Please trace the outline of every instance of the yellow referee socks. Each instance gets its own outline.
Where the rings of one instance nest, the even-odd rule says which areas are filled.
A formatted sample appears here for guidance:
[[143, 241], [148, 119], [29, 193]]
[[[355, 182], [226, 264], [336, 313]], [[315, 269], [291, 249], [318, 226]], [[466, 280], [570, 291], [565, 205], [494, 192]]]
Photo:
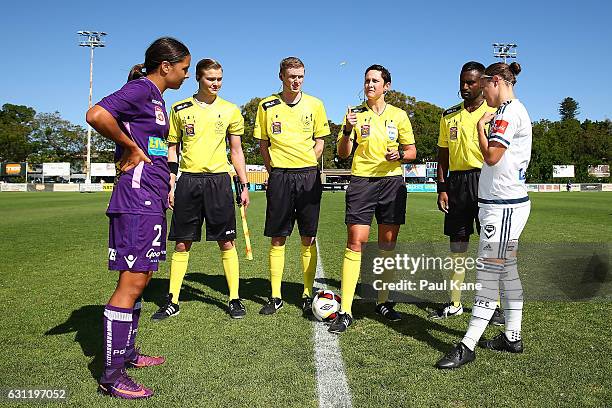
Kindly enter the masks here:
[[239, 264], [238, 255], [235, 246], [228, 250], [221, 250], [221, 257], [225, 275], [227, 281], [229, 292], [229, 300], [238, 299], [239, 297]]
[[300, 248], [303, 270], [303, 278], [304, 282], [303, 297], [311, 297], [313, 296], [312, 292], [316, 270], [317, 260], [317, 249], [316, 244], [308, 246], [301, 244], [301, 250]]
[[270, 270], [271, 291], [272, 290], [271, 296], [277, 298], [281, 298], [281, 289], [282, 277], [284, 269], [285, 255], [285, 245], [279, 246], [273, 246], [271, 245], [269, 254]]
[[344, 256], [342, 272], [341, 293], [342, 291], [341, 300], [341, 310], [351, 315], [352, 315], [352, 304], [356, 287], [360, 274], [361, 256], [361, 252], [356, 252], [346, 247]]
[[172, 295], [172, 302], [178, 304], [179, 296], [183, 280], [187, 270], [189, 257], [189, 252], [177, 252], [175, 251], [172, 256], [172, 260], [170, 274], [170, 287], [169, 291]]
[[[465, 276], [465, 268], [462, 266], [466, 264], [465, 263], [463, 258], [465, 257], [466, 253], [450, 253], [453, 260], [453, 270], [451, 271], [450, 282], [450, 295], [453, 306], [458, 307], [461, 303], [461, 289], [459, 289], [460, 285], [464, 282]], [[462, 267], [457, 267], [458, 259], [461, 263]]]

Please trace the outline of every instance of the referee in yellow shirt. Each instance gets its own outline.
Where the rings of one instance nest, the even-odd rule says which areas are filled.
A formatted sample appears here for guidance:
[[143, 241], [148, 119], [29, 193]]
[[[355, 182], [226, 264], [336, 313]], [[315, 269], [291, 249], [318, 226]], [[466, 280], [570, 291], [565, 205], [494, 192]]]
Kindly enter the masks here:
[[[233, 318], [245, 317], [246, 310], [239, 297], [239, 261], [234, 242], [236, 235], [235, 207], [227, 157], [228, 140], [232, 163], [242, 183], [241, 200], [246, 209], [249, 203], [249, 198], [244, 156], [241, 144], [241, 137], [244, 132], [244, 120], [237, 106], [219, 97], [218, 93], [222, 86], [223, 72], [221, 64], [211, 59], [203, 59], [196, 65], [196, 79], [199, 84], [198, 92], [193, 96], [175, 103], [171, 108], [170, 119], [168, 158], [171, 174], [171, 188], [170, 203], [174, 210], [168, 239], [176, 242], [171, 264], [169, 292], [166, 303], [151, 318], [157, 321], [179, 314], [179, 295], [182, 283], [187, 270], [190, 249], [194, 241], [200, 242], [202, 225], [206, 222], [206, 241], [217, 241], [229, 290], [228, 314]], [[179, 167], [181, 172], [180, 178], [175, 181]], [[180, 166], [177, 152], [180, 148]]]
[[[463, 102], [444, 111], [441, 118], [438, 145], [438, 208], [445, 213], [444, 232], [450, 239], [450, 249], [452, 257], [463, 257], [467, 251], [470, 235], [474, 233], [474, 223], [479, 234], [480, 226], [478, 219], [478, 185], [483, 159], [478, 140], [477, 123], [485, 112], [494, 112], [495, 108], [489, 107], [484, 99], [480, 85], [480, 78], [486, 68], [480, 63], [471, 61], [463, 65], [460, 75], [460, 94]], [[450, 302], [442, 305], [430, 314], [431, 319], [443, 319], [462, 314], [461, 291], [458, 287], [464, 280], [465, 272], [463, 268], [459, 271], [452, 271], [450, 279], [453, 283], [450, 293], [451, 298]], [[490, 322], [503, 325], [504, 321], [503, 312], [498, 308]]]
[[[343, 122], [337, 145], [338, 153], [341, 158], [346, 158], [351, 154], [354, 142], [358, 144], [353, 157], [350, 182], [346, 194], [346, 211], [345, 220], [348, 236], [342, 268], [342, 290], [341, 311], [331, 325], [328, 332], [343, 333], [352, 323], [352, 303], [360, 272], [362, 243], [367, 242], [373, 217], [376, 216], [378, 224], [378, 245], [382, 251], [392, 251], [395, 247], [400, 226], [405, 223], [407, 192], [401, 164], [416, 159], [415, 141], [411, 124], [406, 112], [385, 102], [384, 95], [391, 87], [391, 75], [387, 69], [380, 65], [372, 65], [365, 71], [364, 93], [368, 101], [355, 108], [349, 108]], [[392, 321], [400, 320], [400, 314], [394, 310], [394, 303], [387, 300], [388, 292], [379, 291], [379, 297], [375, 312]]]
[[296, 220], [301, 238], [301, 254], [304, 282], [302, 309], [305, 315], [311, 314], [312, 290], [316, 270], [317, 254], [315, 239], [317, 232], [322, 191], [320, 176], [317, 165], [324, 148], [324, 137], [330, 134], [327, 116], [322, 101], [301, 91], [305, 70], [303, 62], [294, 56], [281, 60], [279, 75], [283, 85], [281, 92], [263, 99], [259, 104], [253, 136], [259, 140], [260, 150], [269, 175], [266, 194], [267, 202], [265, 229], [264, 234], [272, 239], [269, 255], [271, 288], [271, 295], [267, 304], [262, 307], [259, 313], [267, 315], [273, 314], [283, 307], [281, 285], [284, 266], [286, 237], [290, 236]]

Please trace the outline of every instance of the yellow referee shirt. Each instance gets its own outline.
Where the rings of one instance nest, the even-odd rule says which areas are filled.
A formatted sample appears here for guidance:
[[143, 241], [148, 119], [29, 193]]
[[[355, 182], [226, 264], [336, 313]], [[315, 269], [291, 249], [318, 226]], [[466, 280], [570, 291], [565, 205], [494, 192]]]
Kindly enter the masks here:
[[270, 141], [269, 149], [271, 160], [271, 167], [280, 168], [299, 168], [317, 166], [317, 159], [314, 150], [314, 138], [326, 137], [330, 134], [328, 121], [323, 103], [318, 99], [302, 92], [301, 99], [292, 107], [283, 102], [279, 94], [272, 95], [262, 100], [259, 105], [253, 135], [257, 139]]
[[[403, 172], [400, 161], [388, 161], [385, 157], [388, 148], [397, 150], [400, 144], [405, 145], [415, 144], [414, 136], [411, 123], [405, 111], [387, 103], [383, 112], [379, 115], [370, 109], [366, 102], [352, 110], [357, 114], [357, 122], [351, 135], [351, 140], [356, 141], [358, 145], [353, 158], [351, 174], [364, 177], [378, 177], [402, 175]], [[345, 115], [342, 127], [338, 136], [338, 140], [342, 137], [346, 120]]]
[[181, 143], [181, 149], [180, 170], [193, 173], [223, 173], [231, 170], [228, 162], [226, 136], [231, 135], [241, 136], [244, 132], [244, 120], [237, 106], [217, 96], [212, 104], [203, 107], [192, 97], [180, 101], [172, 105], [170, 116], [170, 126], [168, 138], [168, 143]]
[[484, 101], [479, 108], [473, 112], [469, 112], [464, 106], [463, 101], [461, 103], [450, 108], [443, 112], [440, 122], [440, 129], [439, 133], [438, 146], [449, 149], [449, 171], [463, 171], [478, 168], [482, 168], [483, 158], [479, 145], [479, 141], [477, 127], [478, 122], [485, 112], [495, 112], [495, 108], [490, 107]]

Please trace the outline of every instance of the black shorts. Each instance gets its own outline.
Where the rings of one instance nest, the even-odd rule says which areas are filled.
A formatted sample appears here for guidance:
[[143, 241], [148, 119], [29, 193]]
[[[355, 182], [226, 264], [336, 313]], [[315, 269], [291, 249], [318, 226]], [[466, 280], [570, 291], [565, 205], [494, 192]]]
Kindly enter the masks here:
[[267, 201], [266, 217], [264, 235], [268, 237], [283, 237], [290, 236], [297, 219], [298, 229], [301, 236], [314, 237], [317, 233], [322, 191], [322, 185], [319, 172], [317, 167], [306, 167], [308, 168], [291, 169], [273, 168], [269, 177], [266, 193]]
[[202, 224], [206, 221], [206, 241], [232, 240], [236, 239], [236, 225], [234, 201], [231, 180], [228, 173], [189, 173], [183, 172], [177, 182], [174, 195], [174, 210], [168, 239], [172, 241], [201, 241]]
[[478, 185], [480, 174], [480, 169], [474, 169], [465, 171], [451, 171], [447, 180], [448, 211], [445, 215], [444, 228], [444, 234], [448, 236], [466, 237], [474, 233], [474, 222], [476, 225], [477, 232], [480, 233], [480, 226], [478, 218]]
[[405, 224], [405, 219], [407, 196], [407, 190], [406, 185], [402, 176], [372, 177], [351, 176], [350, 182], [346, 194], [346, 207], [345, 224], [370, 225], [375, 214], [378, 224], [387, 224], [398, 225]]

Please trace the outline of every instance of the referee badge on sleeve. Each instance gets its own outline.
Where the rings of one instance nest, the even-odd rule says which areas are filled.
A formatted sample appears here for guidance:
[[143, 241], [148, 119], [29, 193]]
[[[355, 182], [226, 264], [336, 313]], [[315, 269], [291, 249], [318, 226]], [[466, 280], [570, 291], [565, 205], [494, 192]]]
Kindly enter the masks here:
[[457, 135], [458, 131], [457, 127], [451, 127], [449, 130], [449, 139], [452, 140], [457, 140]]
[[272, 133], [275, 134], [280, 134], [281, 132], [281, 122], [273, 122], [272, 125]]

